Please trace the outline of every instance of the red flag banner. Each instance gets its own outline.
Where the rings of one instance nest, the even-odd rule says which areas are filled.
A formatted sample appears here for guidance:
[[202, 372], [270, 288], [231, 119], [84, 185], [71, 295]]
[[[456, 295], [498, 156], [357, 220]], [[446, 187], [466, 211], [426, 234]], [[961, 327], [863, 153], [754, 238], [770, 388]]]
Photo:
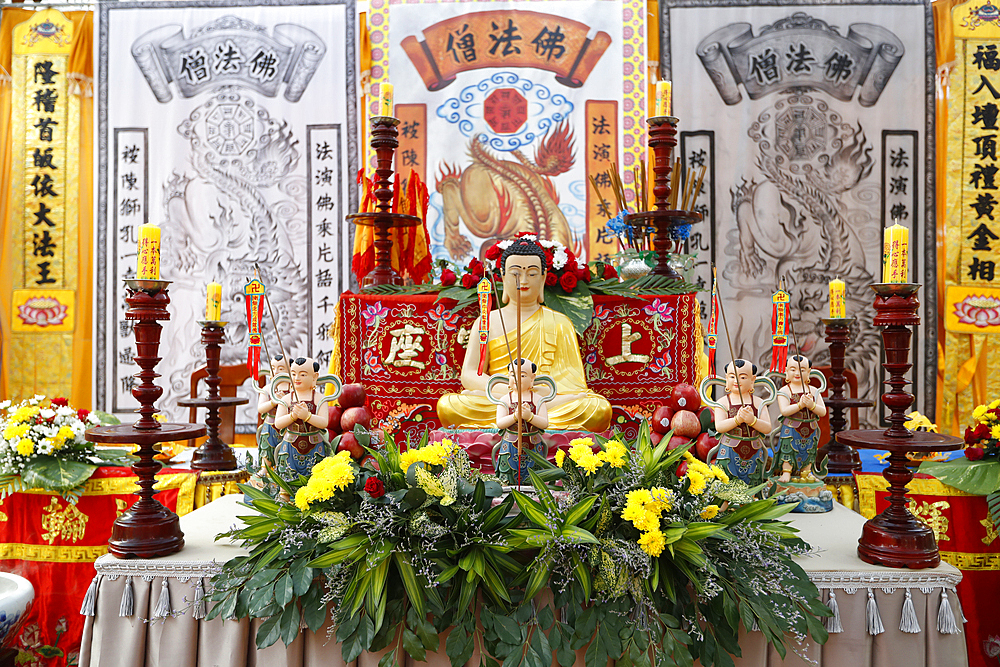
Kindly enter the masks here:
[[770, 368], [772, 372], [784, 373], [787, 360], [788, 348], [789, 293], [779, 290], [772, 295], [772, 359]]
[[249, 344], [247, 365], [252, 374], [252, 377], [257, 378], [260, 359], [261, 337], [261, 302], [266, 289], [263, 283], [255, 277], [244, 288], [244, 293], [246, 306]]

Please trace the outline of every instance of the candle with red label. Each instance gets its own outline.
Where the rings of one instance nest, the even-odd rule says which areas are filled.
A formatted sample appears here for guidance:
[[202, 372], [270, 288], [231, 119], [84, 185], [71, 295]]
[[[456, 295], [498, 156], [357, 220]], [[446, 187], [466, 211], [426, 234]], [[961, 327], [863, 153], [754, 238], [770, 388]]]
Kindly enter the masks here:
[[144, 224], [139, 227], [137, 264], [136, 279], [159, 280], [160, 258], [160, 228], [154, 225]]
[[883, 257], [883, 283], [908, 283], [908, 242], [909, 230], [896, 222], [884, 230]]
[[830, 281], [829, 286], [830, 301], [829, 308], [829, 316], [831, 319], [838, 318], [846, 318], [846, 285], [844, 281], [838, 278]]
[[672, 85], [670, 81], [657, 81], [655, 89], [655, 116], [670, 116], [672, 109]]
[[213, 282], [208, 284], [207, 288], [206, 307], [206, 320], [216, 322], [221, 320], [221, 298], [222, 288], [220, 283]]
[[394, 105], [393, 84], [386, 81], [379, 84], [379, 116], [384, 117], [393, 117], [394, 109]]

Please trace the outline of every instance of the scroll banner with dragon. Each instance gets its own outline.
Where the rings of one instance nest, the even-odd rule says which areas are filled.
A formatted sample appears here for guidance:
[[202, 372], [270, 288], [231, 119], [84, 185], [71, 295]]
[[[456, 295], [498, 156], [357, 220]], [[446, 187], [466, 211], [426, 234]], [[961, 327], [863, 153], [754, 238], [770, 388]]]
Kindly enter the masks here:
[[[180, 420], [176, 399], [188, 396], [191, 372], [205, 364], [197, 321], [204, 319], [205, 287], [210, 281], [223, 284], [222, 319], [229, 322], [221, 363], [227, 365], [245, 364], [250, 337], [246, 324], [243, 288], [258, 266], [272, 309], [263, 308], [262, 342], [272, 356], [280, 351], [269, 312], [273, 311], [287, 355], [312, 356], [326, 366], [333, 351], [329, 332], [339, 294], [349, 285], [353, 227], [343, 217], [357, 209], [357, 142], [355, 10], [352, 0], [319, 3], [279, 0], [262, 5], [226, 0], [218, 2], [102, 3], [100, 7], [100, 119], [99, 261], [96, 407], [121, 414], [136, 407], [130, 391], [135, 371], [132, 326], [126, 318], [122, 280], [134, 276], [138, 226], [147, 223], [161, 226], [161, 278], [170, 281], [171, 319], [164, 324], [158, 371], [163, 377], [164, 394], [159, 407]], [[237, 431], [252, 432], [256, 427], [256, 411], [250, 406], [237, 413]], [[239, 391], [248, 398], [254, 396], [248, 385]]]
[[78, 214], [79, 96], [69, 94], [69, 61], [73, 46], [73, 22], [58, 11], [50, 8], [13, 28], [11, 127], [13, 258], [13, 280], [5, 356], [18, 362], [5, 364], [7, 386], [11, 397], [29, 397], [35, 394], [72, 395], [73, 347], [76, 317], [78, 277]]
[[1000, 298], [1000, 276], [995, 272], [1000, 258], [1000, 228], [997, 192], [998, 183], [997, 133], [1000, 116], [1000, 27], [984, 1], [960, 4], [952, 8], [951, 21], [954, 37], [955, 59], [948, 89], [946, 213], [943, 225], [945, 238], [944, 305], [943, 312], [946, 334], [942, 364], [944, 379], [940, 423], [942, 428], [958, 434], [971, 420], [971, 410], [1000, 394], [1000, 376], [991, 372], [1000, 362]]
[[[679, 118], [677, 155], [686, 174], [706, 168], [706, 179], [693, 207], [706, 217], [689, 241], [690, 251], [698, 253], [695, 282], [708, 287], [713, 263], [718, 269], [720, 297], [727, 315], [735, 354], [769, 367], [771, 296], [783, 278], [790, 297], [790, 353], [802, 352], [816, 365], [830, 364], [822, 319], [828, 311], [828, 281], [840, 277], [847, 285], [847, 316], [857, 318], [845, 365], [858, 376], [860, 397], [879, 391], [882, 379], [879, 332], [874, 328], [871, 283], [881, 282], [881, 229], [896, 219], [911, 230], [910, 280], [933, 284], [933, 215], [933, 153], [926, 149], [932, 139], [934, 72], [930, 3], [919, 0], [886, 0], [858, 5], [796, 1], [725, 6], [709, 0], [660, 0], [661, 72], [673, 82], [673, 114]], [[917, 409], [934, 411], [936, 386], [936, 329], [922, 325], [915, 336], [912, 357]], [[921, 290], [922, 322], [936, 322], [936, 291]], [[718, 368], [729, 361], [730, 351], [722, 344]], [[703, 317], [707, 323], [709, 293], [705, 291]]]
[[[78, 614], [85, 594], [94, 576], [94, 560], [107, 553], [107, 545], [115, 519], [136, 501], [137, 479], [129, 468], [102, 467], [98, 469], [87, 483], [83, 494], [75, 505], [56, 495], [39, 490], [12, 494], [0, 503], [0, 569], [21, 575], [33, 582], [36, 596], [13, 647], [19, 651], [17, 665], [49, 665], [53, 667], [76, 664], [85, 618]], [[157, 475], [157, 499], [170, 509], [182, 515], [192, 511], [198, 477], [197, 472], [166, 469]]]
[[[334, 369], [346, 384], [364, 382], [375, 423], [389, 431], [401, 431], [418, 436], [427, 428], [439, 428], [436, 407], [439, 396], [463, 390], [459, 375], [472, 328], [477, 324], [478, 304], [453, 314], [449, 301], [437, 301], [434, 295], [397, 296], [345, 294], [340, 298], [337, 321], [338, 355]], [[588, 388], [608, 399], [614, 408], [612, 427], [634, 435], [639, 416], [650, 417], [654, 408], [667, 400], [674, 385], [683, 382], [695, 384], [702, 345], [697, 298], [693, 293], [628, 300], [594, 295], [595, 319], [580, 338]]]
[[644, 155], [646, 63], [644, 36], [646, 4], [641, 0], [554, 0], [547, 2], [395, 2], [371, 0], [369, 21], [373, 60], [370, 116], [377, 112], [378, 81], [392, 82], [401, 126], [396, 166], [404, 175], [411, 169], [425, 177], [431, 192], [427, 223], [434, 257], [463, 265], [496, 240], [527, 231], [564, 244], [585, 260], [607, 259], [619, 249], [602, 230], [616, 210], [607, 210], [593, 192], [590, 179], [596, 179], [605, 199], [613, 201], [607, 170], [617, 163], [632, 199], [632, 169]]
[[[966, 621], [964, 627], [970, 667], [993, 667], [1000, 652], [1000, 618], [996, 613], [996, 602], [1000, 594], [1000, 537], [987, 512], [986, 497], [968, 494], [946, 485], [929, 475], [917, 474], [907, 487], [910, 511], [934, 531], [942, 561], [952, 564], [962, 571], [963, 578], [957, 589]], [[871, 518], [888, 507], [887, 497], [888, 481], [880, 474], [856, 474], [860, 512], [867, 518]]]

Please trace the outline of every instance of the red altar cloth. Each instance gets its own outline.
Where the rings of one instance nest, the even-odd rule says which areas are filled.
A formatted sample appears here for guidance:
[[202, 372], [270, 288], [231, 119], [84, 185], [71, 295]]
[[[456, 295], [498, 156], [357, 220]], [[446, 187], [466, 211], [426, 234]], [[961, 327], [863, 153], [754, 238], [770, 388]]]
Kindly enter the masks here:
[[[961, 570], [964, 577], [956, 588], [966, 621], [964, 627], [970, 667], [995, 667], [1000, 649], [1000, 617], [996, 612], [996, 602], [1000, 597], [1000, 538], [987, 513], [986, 497], [969, 494], [942, 483], [930, 475], [917, 474], [908, 486], [909, 510], [934, 531], [942, 560]], [[888, 507], [885, 491], [889, 484], [880, 473], [856, 473], [860, 512], [868, 519]]]
[[[338, 307], [332, 368], [345, 383], [362, 383], [368, 394], [370, 408], [377, 425], [390, 431], [399, 429], [417, 436], [428, 428], [440, 428], [435, 408], [440, 395], [462, 391], [459, 377], [469, 333], [479, 313], [477, 304], [452, 315], [450, 302], [436, 302], [436, 295], [375, 295], [346, 293], [341, 296]], [[579, 340], [589, 388], [608, 399], [614, 408], [613, 428], [633, 433], [639, 416], [651, 416], [651, 410], [666, 400], [672, 387], [680, 382], [695, 383], [702, 344], [699, 304], [694, 293], [633, 299], [594, 295], [595, 319]]]
[[[19, 652], [17, 663], [20, 667], [73, 665], [77, 663], [84, 622], [79, 612], [83, 598], [94, 576], [94, 561], [106, 552], [114, 519], [136, 501], [137, 478], [128, 467], [103, 467], [98, 469], [87, 483], [85, 493], [74, 506], [57, 495], [39, 490], [15, 493], [0, 501], [0, 570], [15, 573], [28, 579], [35, 588], [35, 599], [14, 646]], [[157, 475], [157, 500], [181, 515], [193, 509], [197, 472], [166, 469]]]

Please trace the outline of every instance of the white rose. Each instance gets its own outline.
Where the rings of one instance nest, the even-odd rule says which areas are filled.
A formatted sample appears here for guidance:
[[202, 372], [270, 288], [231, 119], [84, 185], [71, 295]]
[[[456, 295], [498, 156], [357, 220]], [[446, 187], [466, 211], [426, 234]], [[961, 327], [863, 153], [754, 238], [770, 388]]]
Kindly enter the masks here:
[[565, 249], [557, 249], [553, 254], [553, 268], [557, 270], [562, 269], [566, 264], [568, 260], [568, 256]]

